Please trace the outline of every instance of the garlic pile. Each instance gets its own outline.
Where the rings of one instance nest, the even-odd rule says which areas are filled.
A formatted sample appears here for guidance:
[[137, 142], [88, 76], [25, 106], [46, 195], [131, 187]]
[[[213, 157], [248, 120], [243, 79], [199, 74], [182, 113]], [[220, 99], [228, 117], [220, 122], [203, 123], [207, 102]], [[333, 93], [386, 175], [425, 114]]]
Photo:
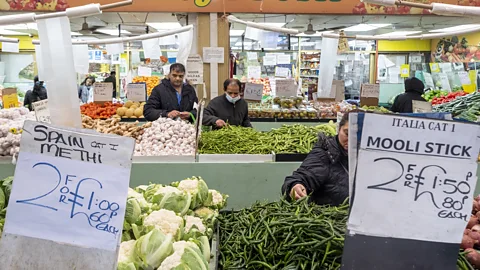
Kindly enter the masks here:
[[30, 113], [28, 109], [24, 107], [19, 108], [15, 108], [5, 109], [0, 110], [0, 156], [15, 156], [19, 151], [21, 134], [23, 126], [25, 120], [35, 120], [34, 113]]
[[196, 142], [195, 141], [196, 134], [195, 127], [191, 124], [185, 121], [177, 120], [173, 120], [169, 118], [160, 118], [153, 122], [151, 127], [145, 129], [139, 144], [136, 144], [135, 151], [135, 155], [140, 156], [150, 156], [173, 155], [194, 155]]

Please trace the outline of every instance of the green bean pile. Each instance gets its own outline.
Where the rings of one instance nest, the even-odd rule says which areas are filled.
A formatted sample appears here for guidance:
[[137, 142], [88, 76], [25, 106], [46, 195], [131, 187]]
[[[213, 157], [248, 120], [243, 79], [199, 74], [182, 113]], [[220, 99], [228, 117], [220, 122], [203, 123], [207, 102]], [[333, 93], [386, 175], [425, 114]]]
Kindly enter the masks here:
[[298, 124], [294, 125], [284, 125], [280, 128], [272, 130], [268, 132], [261, 132], [254, 129], [234, 126], [230, 126], [222, 129], [202, 133], [199, 148], [200, 154], [270, 154], [273, 152], [280, 154], [292, 153], [305, 154], [309, 153], [318, 139], [318, 133], [322, 132], [328, 136], [332, 136], [336, 135], [336, 126], [332, 121], [331, 123], [314, 126], [307, 126]]
[[474, 122], [478, 121], [478, 117], [480, 116], [480, 92], [474, 92], [474, 93], [467, 95], [459, 97], [452, 101], [438, 105], [433, 107], [433, 112], [448, 112], [452, 113], [454, 117], [462, 119], [469, 121]]
[[225, 212], [220, 215], [220, 265], [224, 270], [231, 269], [340, 269], [347, 218], [348, 208], [347, 204], [337, 207], [320, 206], [307, 203], [306, 198], [299, 201], [291, 203], [284, 200], [271, 203], [256, 203], [250, 208], [241, 210], [237, 212]]

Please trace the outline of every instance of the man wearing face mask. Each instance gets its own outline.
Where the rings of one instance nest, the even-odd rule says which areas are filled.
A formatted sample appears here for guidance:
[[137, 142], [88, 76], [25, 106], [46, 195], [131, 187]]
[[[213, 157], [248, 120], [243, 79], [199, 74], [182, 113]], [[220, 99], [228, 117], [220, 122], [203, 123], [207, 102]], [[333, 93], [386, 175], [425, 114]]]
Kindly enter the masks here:
[[248, 105], [245, 100], [241, 99], [239, 91], [240, 89], [240, 81], [236, 79], [227, 79], [224, 83], [224, 88], [225, 94], [211, 100], [207, 107], [205, 108], [203, 118], [203, 125], [210, 126], [216, 129], [222, 128], [227, 125], [231, 125], [247, 127], [252, 127], [248, 115]]
[[170, 66], [170, 71], [167, 78], [163, 79], [159, 85], [154, 88], [144, 107], [144, 118], [149, 121], [154, 121], [161, 117], [175, 118], [179, 117], [184, 120], [194, 121], [193, 120], [190, 115], [196, 116], [197, 110], [193, 107], [198, 101], [195, 90], [192, 86], [183, 82], [185, 74], [185, 66], [179, 63], [175, 63]]

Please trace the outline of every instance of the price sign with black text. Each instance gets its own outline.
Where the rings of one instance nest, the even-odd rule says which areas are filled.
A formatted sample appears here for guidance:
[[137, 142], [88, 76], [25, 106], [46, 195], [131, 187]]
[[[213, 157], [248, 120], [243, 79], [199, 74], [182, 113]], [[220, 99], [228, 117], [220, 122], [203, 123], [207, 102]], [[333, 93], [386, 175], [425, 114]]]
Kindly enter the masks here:
[[6, 219], [4, 234], [29, 237], [88, 248], [94, 248], [109, 251], [115, 251], [121, 238], [131, 166], [131, 162], [135, 141], [130, 138], [118, 136], [102, 135], [69, 128], [60, 128], [44, 123], [26, 121], [24, 125], [20, 151], [16, 167], [15, 176]]
[[144, 83], [140, 83], [134, 84], [136, 83], [131, 83], [127, 85], [127, 99], [131, 101], [144, 102], [146, 101], [147, 97], [146, 88], [146, 84]]
[[50, 113], [49, 111], [48, 104], [48, 100], [44, 100], [40, 101], [32, 103], [36, 118], [39, 122], [51, 123]]
[[263, 84], [246, 83], [244, 93], [244, 99], [246, 100], [261, 101], [263, 96]]
[[93, 98], [94, 102], [103, 102], [112, 101], [113, 95], [113, 84], [111, 83], [95, 83], [93, 88], [94, 92]]
[[[359, 114], [360, 141], [354, 180], [353, 202], [348, 222], [348, 229], [352, 237], [347, 239], [344, 260], [351, 266], [341, 269], [355, 269], [352, 265], [356, 262], [356, 267], [368, 267], [366, 269], [453, 269], [448, 267], [455, 264], [464, 230], [471, 215], [473, 195], [477, 180], [477, 161], [480, 144], [480, 126], [468, 123], [422, 118], [372, 114]], [[365, 251], [361, 256], [364, 264], [360, 265], [349, 250], [368, 247], [367, 243], [379, 243], [388, 242], [392, 247], [392, 256], [400, 256], [397, 250], [409, 250], [414, 253], [424, 252], [425, 258], [431, 256], [429, 260], [413, 260], [400, 258], [396, 266], [387, 263], [390, 259], [371, 261], [367, 259], [378, 255]], [[452, 260], [444, 263], [450, 255]]]

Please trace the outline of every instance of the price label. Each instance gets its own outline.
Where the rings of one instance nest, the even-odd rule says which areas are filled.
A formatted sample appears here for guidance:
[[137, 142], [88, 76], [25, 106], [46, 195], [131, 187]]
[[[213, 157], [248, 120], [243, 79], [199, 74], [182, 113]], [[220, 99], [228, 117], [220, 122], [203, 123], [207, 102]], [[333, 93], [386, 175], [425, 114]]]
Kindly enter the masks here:
[[152, 69], [148, 67], [139, 66], [138, 69], [138, 76], [151, 77], [152, 75]]
[[146, 84], [142, 83], [135, 84], [131, 83], [127, 85], [127, 99], [133, 101], [141, 102], [145, 102], [147, 99], [146, 88]]
[[95, 83], [94, 86], [93, 90], [94, 95], [93, 96], [93, 100], [96, 102], [103, 102], [112, 101], [113, 95], [113, 85], [114, 84], [106, 82], [108, 83]]
[[261, 101], [263, 96], [263, 84], [246, 83], [244, 93], [244, 99], [246, 100]]
[[247, 52], [247, 57], [248, 61], [256, 61], [258, 60], [258, 56], [257, 52]]
[[203, 50], [203, 58], [205, 63], [224, 63], [225, 59], [224, 61], [225, 56], [224, 53], [224, 48], [222, 47], [204, 47]]
[[297, 96], [297, 86], [295, 85], [295, 81], [290, 79], [282, 80], [278, 80], [277, 78], [276, 83], [276, 96], [279, 97], [293, 97]]
[[267, 55], [263, 57], [263, 65], [266, 66], [275, 66], [277, 63], [277, 59], [276, 55]]
[[6, 88], [2, 90], [2, 97], [3, 107], [6, 108], [12, 108], [19, 107], [19, 105], [17, 93], [17, 89], [15, 88]]
[[261, 67], [259, 66], [249, 66], [248, 69], [248, 78], [251, 79], [251, 78], [256, 79], [260, 79], [261, 77]]
[[451, 88], [449, 80], [447, 74], [446, 74], [440, 73], [442, 74], [438, 74], [438, 78], [442, 89], [444, 90], [451, 91]]
[[408, 78], [410, 75], [410, 65], [408, 64], [402, 64], [400, 70], [400, 74], [402, 78]]
[[48, 100], [43, 100], [41, 101], [35, 102], [32, 104], [35, 112], [36, 119], [40, 122], [51, 123], [50, 113], [49, 111], [48, 104]]
[[21, 141], [21, 146], [16, 168], [15, 177], [5, 224], [4, 233], [41, 239], [83, 247], [115, 251], [122, 236], [122, 232], [131, 167], [131, 160], [135, 143], [133, 139], [120, 136], [105, 135], [78, 129], [56, 127], [49, 124], [25, 120]]
[[277, 57], [277, 64], [290, 64], [291, 60], [291, 56], [287, 54], [278, 54]]
[[368, 98], [379, 98], [379, 94], [380, 86], [377, 84], [363, 84], [362, 87], [361, 97]]
[[430, 63], [430, 68], [432, 73], [439, 73], [440, 71], [440, 67], [438, 63]]
[[278, 77], [285, 77], [283, 78], [289, 77], [290, 70], [287, 68], [280, 67], [276, 67], [275, 72], [275, 76]]
[[425, 81], [426, 87], [429, 88], [434, 89], [435, 87], [435, 85], [431, 74], [426, 72], [423, 72], [423, 74]]
[[[480, 144], [480, 126], [472, 124], [430, 119], [372, 114], [364, 114], [364, 118], [362, 132], [355, 177], [355, 198], [348, 223], [349, 231], [363, 235], [459, 244], [466, 225], [471, 215], [472, 201], [476, 183], [477, 161]], [[378, 223], [378, 217], [387, 213], [389, 209], [395, 209], [395, 219], [403, 221], [395, 224], [396, 230], [391, 230], [391, 223]], [[446, 231], [450, 233], [437, 233]]]
[[462, 85], [470, 85], [471, 83], [471, 82], [468, 72], [464, 71], [459, 71], [458, 74], [460, 81]]

